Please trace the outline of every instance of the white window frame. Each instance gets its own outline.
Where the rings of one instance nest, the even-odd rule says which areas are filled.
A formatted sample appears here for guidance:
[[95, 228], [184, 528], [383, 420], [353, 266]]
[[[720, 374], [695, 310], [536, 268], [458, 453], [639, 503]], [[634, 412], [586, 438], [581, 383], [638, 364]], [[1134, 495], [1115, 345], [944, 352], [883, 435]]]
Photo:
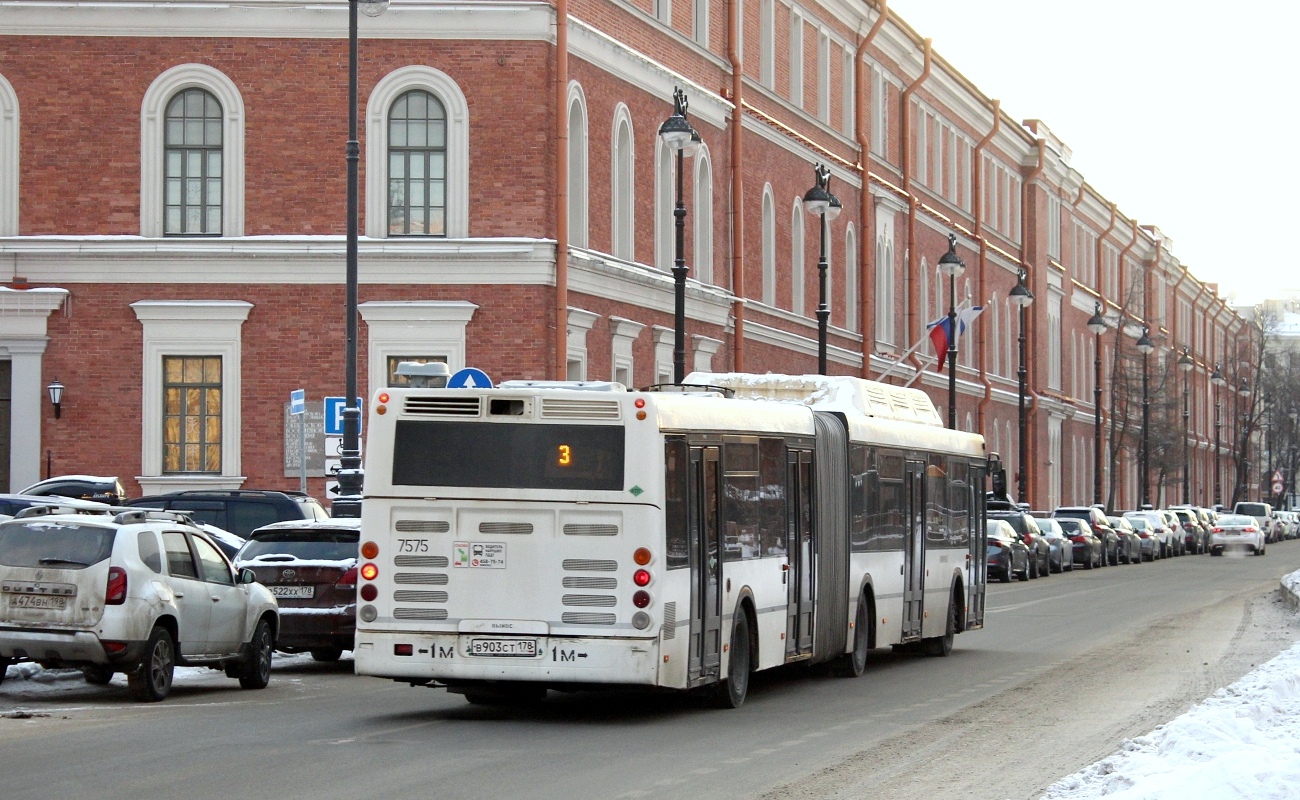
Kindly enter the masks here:
[[393, 102], [405, 91], [420, 89], [433, 94], [443, 105], [446, 115], [446, 239], [468, 238], [469, 156], [468, 105], [465, 96], [456, 82], [443, 72], [427, 66], [413, 65], [394, 70], [379, 81], [368, 98], [366, 107], [365, 200], [365, 236], [378, 239], [388, 238], [388, 112]]
[[791, 277], [790, 310], [798, 316], [806, 316], [805, 280], [807, 276], [804, 214], [801, 198], [796, 198], [792, 204], [791, 217]]
[[762, 197], [761, 242], [761, 268], [762, 282], [760, 296], [763, 303], [774, 308], [776, 304], [776, 281], [775, 218], [773, 190], [770, 184], [765, 184]]
[[709, 0], [693, 0], [693, 16], [692, 39], [699, 45], [707, 49], [709, 45], [709, 37], [710, 7]]
[[875, 227], [876, 233], [875, 250], [876, 254], [875, 283], [875, 339], [880, 345], [893, 346], [895, 339], [894, 295], [894, 215], [882, 207], [877, 205]]
[[223, 116], [222, 145], [222, 237], [244, 236], [245, 173], [244, 156], [244, 128], [245, 112], [241, 94], [233, 82], [220, 71], [204, 64], [183, 64], [168, 69], [157, 77], [146, 90], [141, 106], [141, 132], [140, 225], [141, 237], [162, 238], [164, 229], [164, 168], [165, 116], [167, 103], [179, 92], [191, 88], [199, 88], [209, 92], [221, 103]]
[[775, 39], [774, 24], [776, 0], [759, 0], [759, 78], [761, 85], [772, 91], [775, 86]]
[[[634, 356], [633, 351], [636, 340], [646, 325], [626, 318], [610, 316], [611, 347], [611, 362], [610, 381], [620, 382], [626, 387], [635, 388]], [[625, 372], [628, 380], [620, 380], [620, 372]]]
[[[130, 305], [142, 327], [141, 475], [137, 479], [145, 495], [187, 488], [239, 489], [243, 482], [241, 461], [242, 443], [241, 411], [242, 391], [242, 326], [253, 306], [250, 302], [235, 300], [182, 300], [178, 301], [138, 301]], [[222, 475], [163, 475], [163, 359], [168, 356], [219, 356], [222, 360]]]
[[702, 283], [714, 283], [713, 258], [713, 195], [711, 158], [706, 147], [701, 146], [694, 156], [694, 164], [693, 241], [692, 264], [695, 278]]
[[880, 67], [872, 65], [871, 111], [872, 153], [884, 160], [888, 160], [888, 144], [887, 140], [888, 124], [888, 82], [883, 71]]
[[368, 390], [358, 391], [362, 397], [388, 384], [388, 357], [415, 354], [444, 358], [449, 370], [453, 372], [466, 366], [466, 328], [479, 306], [466, 301], [368, 301], [358, 305], [358, 311], [366, 327], [368, 371]]
[[844, 328], [851, 331], [856, 331], [858, 327], [858, 277], [856, 231], [854, 224], [850, 223], [846, 226], [845, 239], [845, 291]]
[[588, 247], [589, 226], [588, 185], [588, 124], [585, 94], [580, 84], [571, 80], [568, 91], [568, 167], [567, 184], [569, 245], [584, 248]]
[[831, 88], [830, 73], [830, 32], [823, 28], [818, 35], [817, 70], [817, 117], [825, 124], [830, 125], [830, 92]]
[[[666, 271], [673, 267], [675, 259], [675, 239], [674, 235], [675, 221], [676, 167], [675, 162], [679, 156], [657, 135], [655, 141], [655, 162], [654, 263], [656, 267]], [[686, 169], [685, 158], [683, 154], [683, 170]]]
[[802, 13], [797, 10], [792, 10], [790, 26], [789, 69], [789, 85], [790, 102], [797, 107], [803, 109], [803, 42], [804, 22]]
[[847, 136], [852, 136], [854, 131], [855, 93], [856, 74], [854, 51], [849, 47], [845, 46], [841, 48], [842, 59], [841, 68], [842, 72], [841, 83], [841, 131]]
[[614, 112], [611, 143], [611, 200], [610, 204], [611, 220], [611, 255], [627, 261], [635, 261], [635, 164], [634, 131], [630, 112], [624, 103], [619, 103]]
[[[566, 371], [568, 380], [587, 380], [588, 370], [587, 335], [601, 315], [578, 308], [569, 306], [566, 323]], [[574, 374], [575, 366], [578, 374]]]
[[0, 74], [0, 236], [17, 236], [19, 229], [19, 159], [20, 111], [17, 96], [9, 82]]

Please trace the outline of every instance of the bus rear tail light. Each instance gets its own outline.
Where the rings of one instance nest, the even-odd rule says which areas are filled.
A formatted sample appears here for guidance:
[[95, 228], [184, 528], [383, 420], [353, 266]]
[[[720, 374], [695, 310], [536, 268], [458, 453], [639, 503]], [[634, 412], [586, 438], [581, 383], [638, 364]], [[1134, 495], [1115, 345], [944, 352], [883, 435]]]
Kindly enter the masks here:
[[360, 567], [359, 575], [366, 581], [372, 581], [376, 579], [378, 574], [378, 568], [374, 563], [368, 562]]
[[363, 558], [368, 559], [374, 559], [378, 556], [379, 552], [378, 544], [373, 541], [365, 541], [360, 548], [360, 553]]
[[646, 566], [651, 562], [652, 558], [651, 551], [647, 548], [642, 547], [637, 549], [634, 553], [633, 560], [639, 566]]
[[394, 656], [413, 656], [414, 652], [414, 648], [412, 644], [394, 644]]
[[357, 580], [358, 572], [358, 568], [354, 565], [345, 572], [335, 583], [335, 588], [342, 590], [349, 591], [354, 590]]
[[105, 605], [123, 605], [127, 595], [127, 575], [124, 569], [120, 567], [114, 566], [109, 568], [106, 587]]
[[377, 597], [378, 592], [377, 587], [372, 584], [364, 584], [361, 588], [359, 593], [362, 600], [369, 602], [374, 601]]
[[651, 598], [650, 593], [644, 590], [639, 590], [633, 594], [633, 604], [638, 608], [644, 609], [650, 605]]
[[633, 581], [636, 586], [640, 587], [644, 587], [650, 584], [652, 577], [650, 571], [643, 569], [637, 569], [633, 575]]

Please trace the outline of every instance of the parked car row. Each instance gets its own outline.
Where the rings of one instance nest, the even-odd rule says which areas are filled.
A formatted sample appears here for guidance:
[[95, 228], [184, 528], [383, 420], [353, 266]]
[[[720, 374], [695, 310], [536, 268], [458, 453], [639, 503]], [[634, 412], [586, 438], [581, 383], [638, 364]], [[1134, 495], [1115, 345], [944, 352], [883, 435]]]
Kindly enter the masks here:
[[31, 660], [49, 668], [79, 668], [88, 682], [107, 685], [118, 672], [126, 675], [130, 692], [139, 700], [158, 701], [169, 695], [174, 666], [204, 666], [223, 671], [246, 688], [262, 688], [268, 683], [272, 651], [309, 652], [318, 660], [334, 661], [353, 646], [359, 519], [331, 519], [315, 499], [294, 493], [250, 491], [181, 492], [121, 502], [90, 476], [70, 476], [81, 482], [55, 488], [113, 500], [115, 504], [39, 494], [0, 495], [0, 682], [10, 664]]
[[1007, 583], [1014, 578], [1029, 580], [1059, 572], [1138, 563], [1191, 554], [1220, 555], [1233, 549], [1264, 556], [1268, 543], [1288, 538], [1300, 538], [1300, 512], [1274, 511], [1265, 503], [1238, 502], [1235, 514], [1189, 505], [1178, 505], [1165, 509], [1140, 509], [1107, 515], [1101, 506], [1063, 506], [1050, 511], [1032, 510], [1024, 506], [991, 501], [988, 513], [988, 567], [990, 577]]

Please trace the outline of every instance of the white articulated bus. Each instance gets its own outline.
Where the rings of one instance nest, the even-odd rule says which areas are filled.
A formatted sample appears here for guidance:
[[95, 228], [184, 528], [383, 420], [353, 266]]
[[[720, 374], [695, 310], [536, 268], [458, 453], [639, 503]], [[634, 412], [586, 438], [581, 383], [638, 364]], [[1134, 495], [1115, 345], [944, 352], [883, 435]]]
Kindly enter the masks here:
[[849, 378], [706, 375], [668, 391], [627, 391], [617, 384], [508, 382], [495, 389], [384, 388], [372, 397], [363, 507], [355, 672], [452, 690], [477, 703], [537, 697], [553, 689], [622, 685], [708, 690], [725, 707], [743, 703], [751, 672], [794, 662], [838, 661], [847, 674], [862, 674], [871, 647], [914, 644], [935, 655], [950, 653], [954, 634], [982, 626], [985, 573], [984, 481], [989, 465], [981, 436], [945, 430], [924, 393]]

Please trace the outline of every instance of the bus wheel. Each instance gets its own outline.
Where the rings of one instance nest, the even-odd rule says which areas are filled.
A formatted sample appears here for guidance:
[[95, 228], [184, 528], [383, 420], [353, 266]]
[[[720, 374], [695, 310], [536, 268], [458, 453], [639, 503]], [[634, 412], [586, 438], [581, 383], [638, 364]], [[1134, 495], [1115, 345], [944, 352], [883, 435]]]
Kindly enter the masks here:
[[746, 698], [750, 676], [750, 643], [748, 615], [742, 610], [736, 613], [730, 644], [728, 663], [728, 679], [718, 684], [716, 700], [719, 707], [733, 709], [741, 706]]
[[865, 671], [868, 659], [870, 641], [867, 602], [865, 597], [859, 597], [854, 629], [855, 633], [853, 650], [849, 653], [840, 656], [840, 672], [843, 677], [860, 677]]
[[946, 657], [950, 655], [953, 649], [955, 633], [959, 624], [959, 615], [961, 611], [961, 605], [954, 596], [950, 601], [945, 634], [939, 637], [934, 637], [923, 640], [924, 651], [926, 655], [938, 657]]

